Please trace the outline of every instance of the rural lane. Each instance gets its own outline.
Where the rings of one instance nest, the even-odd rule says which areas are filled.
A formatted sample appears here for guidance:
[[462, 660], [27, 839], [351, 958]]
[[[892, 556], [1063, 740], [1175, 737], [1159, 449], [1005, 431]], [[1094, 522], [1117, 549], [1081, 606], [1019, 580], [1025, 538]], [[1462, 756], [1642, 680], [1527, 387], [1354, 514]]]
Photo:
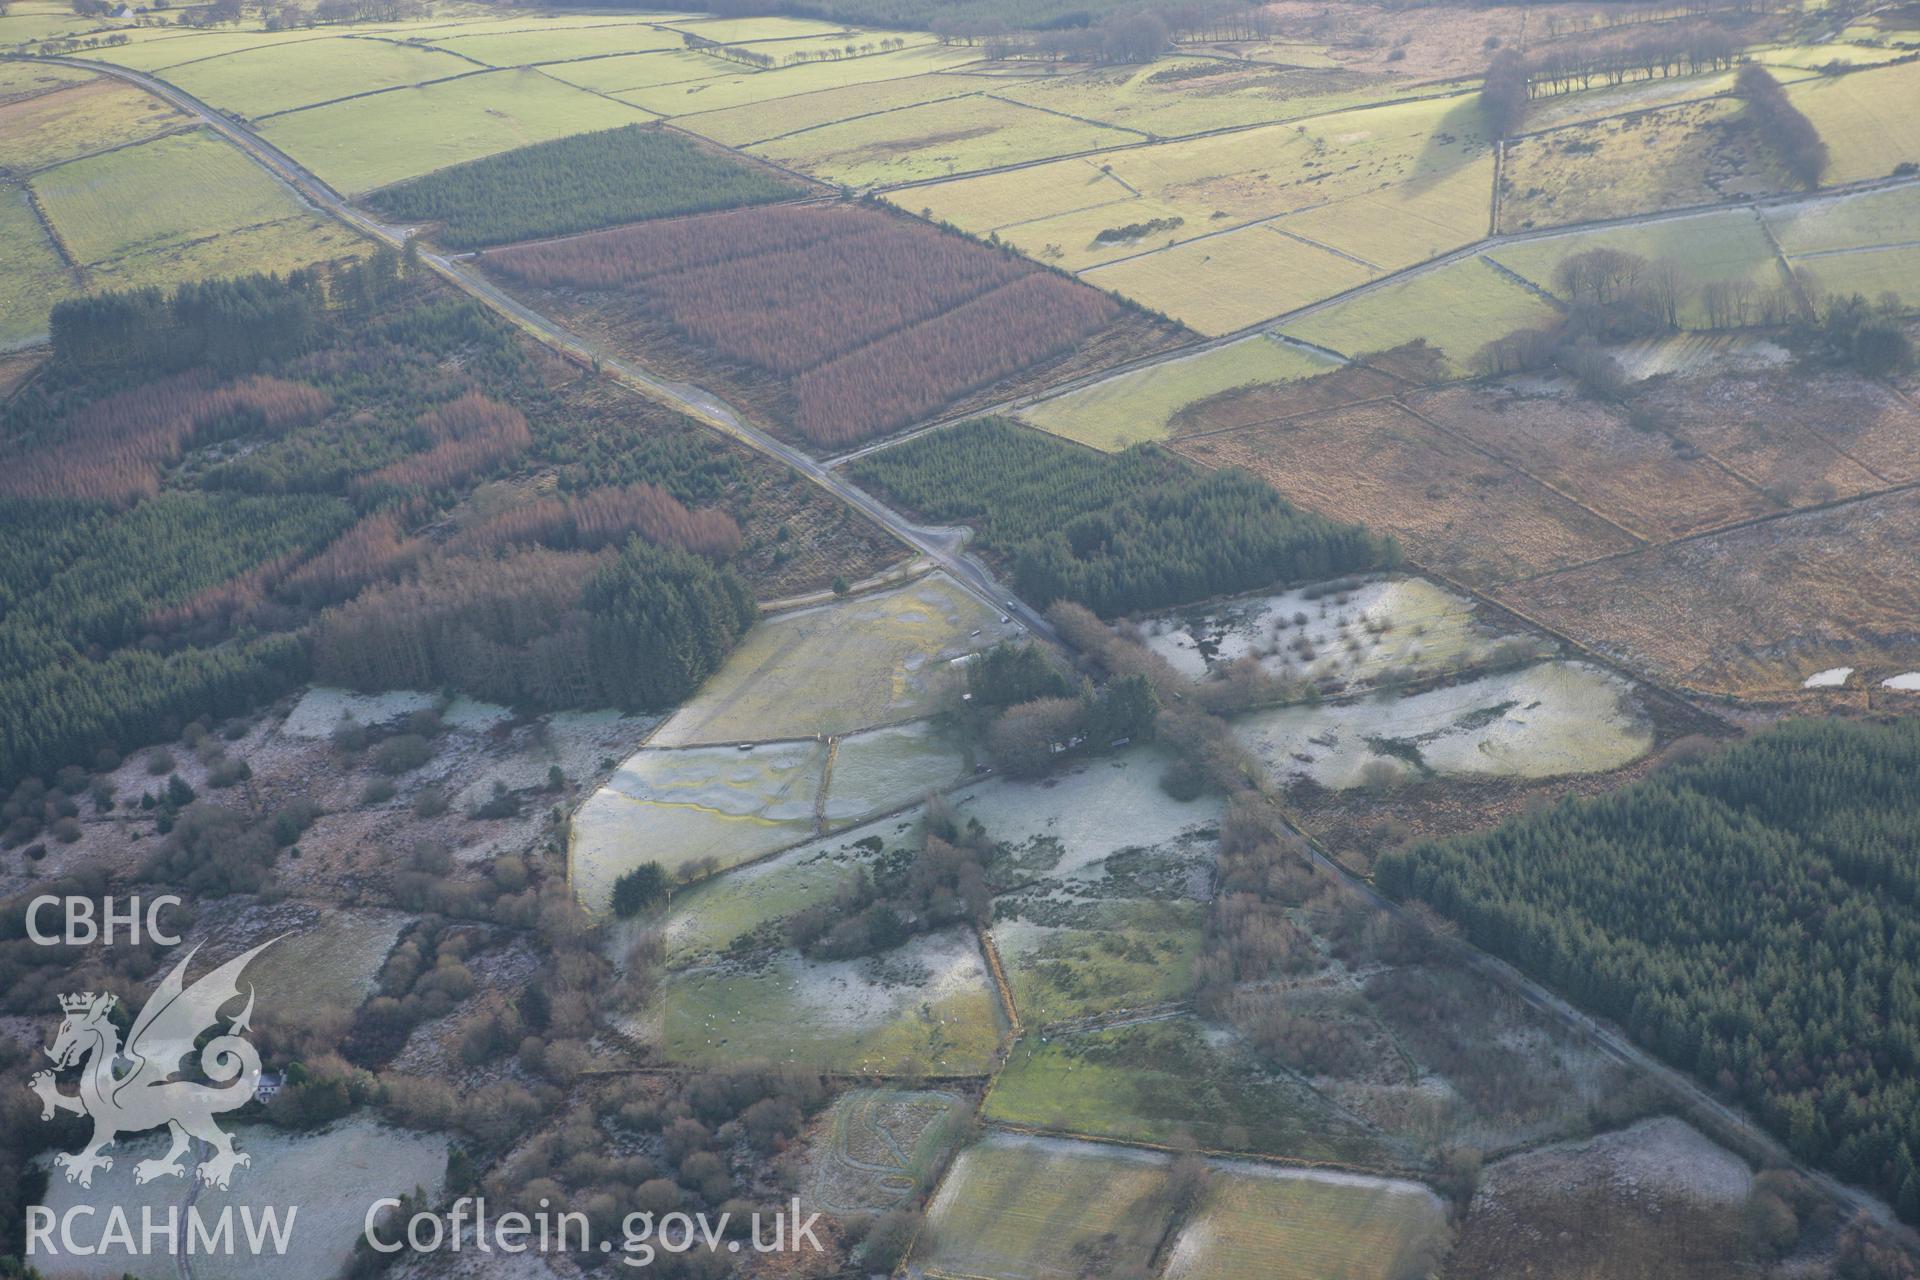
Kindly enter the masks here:
[[[939, 567], [994, 610], [1011, 616], [1032, 632], [1058, 643], [1057, 631], [1040, 612], [1020, 600], [976, 558], [965, 551], [965, 532], [918, 525], [801, 449], [747, 423], [722, 398], [696, 385], [665, 381], [524, 305], [462, 262], [443, 254], [421, 251], [420, 258], [438, 274], [544, 344], [600, 370], [631, 389], [789, 467], [846, 503]], [[381, 222], [366, 214], [288, 155], [238, 121], [168, 83], [139, 71], [84, 59], [49, 57], [20, 60], [46, 62], [90, 70], [130, 82], [200, 120], [228, 139], [309, 204], [381, 242], [398, 248], [412, 228]]]
[[[964, 548], [964, 534], [916, 525], [832, 469], [848, 457], [823, 461], [744, 422], [723, 399], [699, 387], [662, 380], [525, 306], [459, 262], [440, 254], [423, 252], [420, 258], [446, 279], [551, 348], [593, 364], [633, 390], [790, 467], [868, 517], [940, 567], [993, 608], [1008, 613], [1035, 632], [1061, 644], [1059, 634], [1043, 616], [1019, 600]], [[1771, 1135], [1737, 1109], [1714, 1098], [1690, 1078], [1654, 1059], [1618, 1030], [1585, 1013], [1513, 967], [1476, 948], [1465, 946], [1469, 965], [1515, 993], [1529, 1005], [1588, 1038], [1611, 1057], [1658, 1080], [1695, 1112], [1779, 1163], [1796, 1169], [1843, 1205], [1891, 1223], [1892, 1213], [1882, 1201], [1795, 1160]], [[91, 70], [133, 83], [207, 123], [315, 207], [396, 248], [406, 240], [409, 228], [381, 223], [361, 211], [301, 165], [241, 123], [167, 83], [139, 71], [82, 59], [48, 57], [19, 60], [48, 62]], [[1134, 368], [1191, 355], [1363, 292], [1433, 269], [1487, 248], [1485, 239], [1422, 265], [1385, 276], [1344, 294], [1221, 338], [1180, 348], [1122, 366]], [[1336, 861], [1306, 830], [1293, 826], [1317, 863], [1385, 911], [1401, 917], [1406, 909]], [[1599, 225], [1633, 225], [1706, 211], [1696, 209], [1615, 219]], [[1578, 226], [1497, 238], [1504, 242], [1567, 233]], [[1835, 195], [1871, 186], [1900, 185], [1882, 179]], [[1114, 371], [1074, 381], [1091, 382]]]

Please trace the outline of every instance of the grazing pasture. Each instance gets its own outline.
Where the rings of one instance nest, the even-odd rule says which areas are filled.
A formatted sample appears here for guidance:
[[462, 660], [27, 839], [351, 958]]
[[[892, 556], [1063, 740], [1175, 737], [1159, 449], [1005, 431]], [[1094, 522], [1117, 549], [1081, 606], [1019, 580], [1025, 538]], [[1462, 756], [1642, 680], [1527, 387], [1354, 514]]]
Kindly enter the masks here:
[[958, 1115], [964, 1104], [960, 1096], [942, 1091], [889, 1089], [852, 1089], [836, 1100], [828, 1121], [814, 1141], [811, 1154], [811, 1202], [839, 1214], [877, 1213], [899, 1205], [911, 1197], [934, 1168], [939, 1157], [955, 1140]]
[[285, 272], [325, 261], [345, 261], [367, 256], [372, 244], [336, 220], [303, 213], [269, 222], [217, 233], [209, 237], [133, 253], [89, 266], [88, 275], [92, 287], [124, 289], [149, 285], [170, 285], [189, 280], [231, 277], [257, 272]]
[[655, 745], [671, 746], [836, 734], [931, 714], [950, 660], [1016, 634], [1015, 630], [945, 574], [932, 574], [904, 587], [765, 616], [729, 656], [722, 668], [654, 735]]
[[165, 79], [213, 106], [249, 118], [258, 118], [355, 95], [478, 72], [474, 63], [427, 47], [374, 38], [345, 37], [302, 41], [197, 60], [167, 70]]
[[1433, 1192], [1419, 1184], [1330, 1172], [1223, 1163], [1215, 1166], [1205, 1196], [1170, 1244], [1165, 1274], [1168, 1280], [1244, 1280], [1255, 1275], [1265, 1280], [1393, 1280], [1424, 1274], [1445, 1255], [1450, 1242], [1445, 1205]]
[[731, 73], [736, 65], [695, 51], [679, 49], [625, 54], [597, 54], [565, 62], [543, 64], [541, 70], [554, 78], [600, 93], [617, 94], [628, 90], [707, 79]]
[[1322, 373], [1332, 367], [1329, 361], [1260, 333], [1242, 340], [1116, 375], [1025, 407], [1016, 415], [1023, 421], [1061, 437], [1112, 452], [1139, 443], [1165, 439], [1179, 431], [1178, 418], [1188, 406], [1222, 392], [1249, 385], [1281, 383]]
[[706, 110], [676, 119], [677, 126], [728, 146], [749, 147], [865, 114], [972, 96], [982, 92], [982, 84], [976, 76], [930, 73], [832, 88], [822, 88], [718, 110]]
[[1760, 214], [1782, 249], [1789, 257], [1805, 254], [1861, 249], [1900, 244], [1920, 238], [1920, 185], [1906, 185], [1831, 198], [1768, 206]]
[[532, 287], [622, 294], [649, 321], [725, 360], [742, 362], [783, 384], [791, 404], [782, 417], [799, 435], [819, 446], [845, 445], [922, 418], [958, 397], [1071, 349], [1121, 318], [1121, 306], [1095, 291], [1032, 268], [1012, 255], [896, 217], [847, 206], [781, 206], [627, 228], [489, 254], [488, 266], [507, 280]]
[[1573, 255], [1601, 248], [1633, 254], [1660, 268], [1677, 268], [1686, 296], [1679, 313], [1682, 326], [1706, 326], [1710, 319], [1697, 294], [1702, 286], [1722, 281], [1749, 284], [1757, 290], [1778, 289], [1788, 284], [1785, 269], [1754, 210], [1745, 208], [1663, 220], [1643, 225], [1532, 239], [1494, 249], [1486, 256], [1544, 290], [1559, 295], [1556, 266]]
[[[977, 60], [980, 51], [957, 46], [925, 45], [839, 60], [810, 62], [763, 71], [743, 71], [698, 81], [637, 88], [621, 95], [622, 99], [661, 115], [676, 117], [717, 111], [820, 91], [881, 82], [950, 70]], [[765, 46], [777, 55], [780, 45]]]
[[209, 133], [197, 131], [157, 139], [101, 155], [76, 160], [36, 175], [31, 185], [50, 221], [77, 261], [88, 265], [134, 253], [163, 249], [303, 214], [305, 208], [289, 191], [236, 148]]
[[1908, 62], [1897, 65], [1790, 84], [1786, 92], [1793, 105], [1806, 115], [1829, 148], [1830, 162], [1820, 179], [1824, 185], [1888, 177], [1901, 164], [1920, 163], [1920, 115], [1911, 108], [1920, 97], [1920, 63]]
[[1795, 276], [1805, 289], [1848, 296], [1855, 293], [1875, 301], [1888, 291], [1896, 294], [1910, 311], [1920, 296], [1920, 246], [1906, 245], [1789, 258]]
[[1129, 296], [1209, 336], [1222, 335], [1283, 314], [1365, 283], [1380, 274], [1364, 264], [1285, 235], [1273, 224], [1258, 224], [1089, 269], [1082, 275], [1088, 282]]
[[101, 78], [0, 105], [0, 173], [23, 173], [145, 138], [167, 129], [187, 125], [189, 117], [139, 88], [113, 80]]
[[[93, 80], [96, 74], [83, 69], [59, 65], [9, 60], [0, 62], [0, 103], [5, 103]], [[4, 20], [0, 20], [0, 41], [4, 40], [6, 30]]]
[[993, 1276], [1008, 1280], [1076, 1280], [1094, 1258], [1102, 1275], [1145, 1273], [1171, 1207], [1166, 1190], [1168, 1158], [1154, 1153], [1007, 1134], [995, 1134], [959, 1154], [931, 1203], [913, 1262], [934, 1275]]
[[48, 331], [48, 318], [52, 305], [81, 288], [75, 274], [64, 262], [45, 232], [24, 188], [0, 184], [0, 252], [8, 266], [0, 275], [0, 350], [9, 350], [44, 340]]
[[[605, 19], [595, 25], [430, 36], [432, 46], [458, 56], [470, 67], [476, 63], [501, 68], [565, 62], [577, 59], [599, 59], [610, 55], [681, 51], [685, 47], [682, 35], [645, 21], [614, 22]], [[734, 64], [696, 54], [686, 55], [718, 75]]]
[[1281, 327], [1282, 334], [1351, 356], [1386, 351], [1420, 339], [1443, 354], [1448, 371], [1457, 376], [1465, 375], [1478, 348], [1519, 328], [1542, 326], [1559, 314], [1551, 302], [1479, 258], [1468, 258], [1343, 300]]
[[794, 133], [754, 146], [752, 152], [820, 178], [850, 187], [883, 186], [941, 177], [1137, 141], [1140, 135], [1074, 119], [982, 95], [903, 107]]
[[452, 165], [563, 135], [618, 127], [641, 118], [633, 109], [527, 69], [514, 68], [277, 115], [262, 125], [261, 134], [339, 190], [353, 195]]

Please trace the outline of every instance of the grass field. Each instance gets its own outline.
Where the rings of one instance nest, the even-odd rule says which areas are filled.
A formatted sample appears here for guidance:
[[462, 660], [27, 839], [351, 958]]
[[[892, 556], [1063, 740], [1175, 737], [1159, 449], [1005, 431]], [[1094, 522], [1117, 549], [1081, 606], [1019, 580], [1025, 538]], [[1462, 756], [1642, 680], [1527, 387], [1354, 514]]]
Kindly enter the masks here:
[[319, 262], [355, 259], [371, 253], [372, 243], [333, 219], [303, 213], [275, 221], [221, 232], [203, 239], [125, 255], [88, 267], [90, 284], [95, 289], [169, 286], [185, 281], [242, 275], [254, 272], [285, 272]]
[[[744, 146], [846, 120], [853, 116], [980, 94], [982, 86], [978, 78], [937, 72], [835, 88], [825, 88], [719, 110], [707, 110], [677, 119], [678, 126], [729, 146]], [[555, 68], [557, 74], [569, 75], [574, 68]]]
[[1821, 180], [1826, 185], [1888, 176], [1900, 163], [1920, 162], [1920, 113], [1911, 108], [1920, 97], [1920, 62], [1801, 82], [1788, 88], [1789, 99], [1811, 120], [1830, 150], [1830, 163]]
[[[998, 918], [993, 931], [1023, 1023], [1035, 1027], [1117, 1010], [1141, 1008], [1187, 997], [1192, 992], [1194, 964], [1200, 952], [1205, 906], [1193, 901], [1100, 900], [1066, 911], [1056, 899], [1002, 899], [996, 914], [1018, 911], [1021, 918]], [[1057, 914], [1071, 924], [1041, 923]]]
[[1198, 1023], [1180, 1018], [1070, 1035], [1026, 1036], [1016, 1044], [986, 1100], [984, 1115], [997, 1121], [1104, 1137], [1170, 1143], [1186, 1133], [1207, 1148], [1286, 1155], [1306, 1159], [1370, 1163], [1384, 1154], [1381, 1137], [1342, 1115], [1303, 1083], [1242, 1064], [1229, 1051], [1210, 1048]]
[[[0, 61], [0, 102], [46, 92], [65, 86], [77, 85], [94, 79], [94, 73], [76, 68], [50, 64], [39, 64], [21, 61]], [[0, 20], [0, 30], [4, 29], [4, 20]]]
[[1446, 1253], [1449, 1237], [1444, 1205], [1430, 1190], [1416, 1183], [1250, 1165], [1216, 1166], [1206, 1197], [1172, 1243], [1164, 1276], [1169, 1280], [1239, 1280], [1256, 1275], [1265, 1280], [1397, 1280], [1427, 1273]]
[[281, 47], [309, 41], [332, 38], [322, 31], [306, 30], [272, 33], [256, 30], [209, 30], [184, 32], [177, 28], [151, 28], [129, 30], [130, 43], [124, 45], [76, 51], [75, 56], [144, 71], [157, 71], [194, 61], [255, 49]]
[[884, 812], [961, 781], [970, 774], [971, 758], [963, 744], [938, 721], [919, 721], [851, 734], [837, 741], [823, 812], [828, 823], [837, 824]]
[[0, 256], [8, 265], [0, 274], [0, 350], [9, 350], [44, 340], [48, 332], [48, 315], [53, 304], [80, 290], [72, 271], [66, 268], [35, 215], [25, 188], [0, 185]]
[[835, 1102], [829, 1122], [812, 1145], [809, 1202], [839, 1214], [875, 1213], [897, 1206], [911, 1197], [937, 1169], [946, 1149], [956, 1140], [956, 1126], [963, 1101], [949, 1092], [886, 1089], [851, 1089]]
[[644, 862], [657, 861], [670, 870], [710, 857], [724, 868], [808, 839], [814, 832], [814, 814], [827, 749], [821, 744], [806, 742], [761, 746], [747, 752], [726, 747], [639, 751], [574, 814], [570, 846], [571, 881], [578, 900], [590, 910], [605, 911], [617, 877]]
[[641, 88], [713, 78], [733, 72], [735, 65], [700, 53], [681, 49], [589, 58], [547, 65], [542, 69], [554, 78], [599, 92], [614, 93]]
[[145, 138], [166, 129], [188, 123], [188, 117], [145, 91], [117, 81], [99, 79], [0, 106], [0, 172], [22, 173], [63, 162], [78, 156]]
[[622, 95], [623, 99], [664, 115], [676, 116], [727, 109], [791, 96], [948, 70], [977, 59], [978, 51], [958, 47], [923, 45], [886, 53], [784, 67], [764, 72], [743, 71], [695, 83], [638, 89]]
[[1786, 191], [1795, 186], [1753, 131], [1739, 127], [1740, 103], [1724, 98], [1565, 128], [1515, 142], [1507, 147], [1502, 175], [1500, 231], [1507, 232], [1713, 203], [1741, 196]]
[[1194, 355], [1161, 362], [1028, 406], [1017, 415], [1023, 420], [1048, 432], [1111, 451], [1144, 441], [1164, 439], [1175, 433], [1175, 419], [1185, 407], [1226, 390], [1252, 384], [1282, 382], [1315, 375], [1332, 367], [1327, 360], [1286, 345], [1266, 335], [1259, 334]]
[[1077, 158], [1004, 173], [983, 175], [915, 188], [888, 196], [889, 201], [912, 213], [923, 214], [981, 236], [993, 231], [1006, 231], [1021, 224], [1103, 205], [1113, 205], [1117, 213], [1116, 224], [1137, 221], [1125, 215], [1125, 203], [1142, 197], [1111, 174], [1103, 172], [1097, 160]]
[[337, 38], [307, 41], [195, 61], [167, 71], [166, 79], [211, 105], [247, 117], [256, 118], [358, 94], [460, 75], [478, 70], [470, 61], [430, 49], [371, 38]]
[[1859, 249], [1899, 244], [1920, 239], [1920, 186], [1905, 186], [1800, 203], [1770, 206], [1761, 214], [1787, 256], [1818, 252]]
[[1435, 176], [1432, 180], [1418, 180], [1289, 215], [1273, 224], [1277, 229], [1308, 238], [1364, 260], [1377, 267], [1392, 270], [1422, 262], [1483, 237], [1489, 231], [1494, 166], [1492, 156], [1485, 156]]
[[530, 70], [508, 70], [303, 110], [273, 118], [262, 127], [261, 133], [339, 190], [355, 194], [450, 165], [567, 134], [617, 127], [645, 118], [629, 108]]
[[1798, 257], [1789, 260], [1797, 278], [1811, 291], [1823, 291], [1845, 296], [1857, 293], [1873, 301], [1887, 292], [1897, 294], [1909, 312], [1920, 304], [1920, 246], [1908, 245], [1896, 248], [1872, 249]]
[[[1173, 57], [1142, 66], [1115, 67], [1033, 78], [1005, 90], [1005, 96], [1034, 106], [1167, 137], [1335, 111], [1407, 93], [1401, 86], [1362, 74], [1324, 68], [1294, 70], [1213, 59]], [[1441, 92], [1437, 85], [1423, 91]]]
[[771, 615], [755, 626], [713, 677], [654, 736], [656, 746], [807, 737], [896, 722], [929, 713], [948, 660], [1014, 634], [995, 614], [942, 573], [897, 589]]
[[168, 136], [102, 155], [77, 160], [42, 173], [33, 180], [33, 188], [55, 228], [77, 261], [89, 264], [138, 252], [147, 252], [303, 214], [298, 199], [238, 150], [207, 132]]
[[1172, 1207], [1166, 1199], [1166, 1157], [1088, 1144], [996, 1134], [959, 1154], [928, 1208], [927, 1221], [912, 1261], [930, 1275], [991, 1276], [999, 1280], [1073, 1280], [1090, 1275], [1144, 1275]]
[[998, 1005], [985, 963], [970, 931], [956, 929], [920, 935], [882, 956], [848, 961], [811, 961], [785, 950], [746, 964], [725, 964], [676, 972], [665, 981], [661, 997], [660, 1044], [669, 1062], [713, 1065], [763, 1061], [838, 1072], [969, 1074], [986, 1072], [1003, 1034]]
[[1373, 405], [1336, 410], [1269, 426], [1258, 426], [1174, 443], [1176, 450], [1208, 466], [1240, 465], [1264, 477], [1292, 501], [1334, 519], [1365, 520], [1375, 531], [1397, 535], [1413, 560], [1470, 583], [1481, 584], [1567, 566], [1634, 548], [1637, 544], [1626, 533], [1513, 469], [1469, 448], [1393, 405]]
[[1453, 374], [1465, 375], [1478, 348], [1519, 328], [1548, 324], [1558, 313], [1550, 303], [1478, 258], [1461, 260], [1343, 301], [1282, 327], [1281, 333], [1352, 356], [1387, 350], [1421, 338], [1442, 352]]
[[[1486, 255], [1549, 293], [1556, 291], [1554, 268], [1568, 256], [1598, 248], [1629, 252], [1656, 264], [1670, 264], [1680, 269], [1691, 292], [1716, 281], [1746, 281], [1763, 290], [1788, 284], [1786, 273], [1756, 214], [1752, 209], [1737, 209], [1634, 226], [1529, 240], [1495, 249]], [[1682, 326], [1705, 326], [1708, 318], [1697, 296], [1687, 298], [1679, 314]]]
[[1069, 119], [983, 95], [904, 108], [799, 132], [751, 148], [753, 153], [827, 180], [850, 186], [883, 185], [934, 178], [1135, 141], [1139, 135]]
[[[603, 20], [602, 25], [432, 37], [433, 46], [474, 62], [505, 68], [625, 53], [683, 50], [684, 42], [680, 35], [645, 22], [616, 22]], [[733, 65], [718, 59], [689, 54], [718, 74]]]
[[1088, 283], [1126, 295], [1210, 337], [1225, 334], [1321, 300], [1375, 278], [1376, 271], [1331, 252], [1282, 235], [1271, 226], [1255, 225], [1092, 269], [1082, 275]]

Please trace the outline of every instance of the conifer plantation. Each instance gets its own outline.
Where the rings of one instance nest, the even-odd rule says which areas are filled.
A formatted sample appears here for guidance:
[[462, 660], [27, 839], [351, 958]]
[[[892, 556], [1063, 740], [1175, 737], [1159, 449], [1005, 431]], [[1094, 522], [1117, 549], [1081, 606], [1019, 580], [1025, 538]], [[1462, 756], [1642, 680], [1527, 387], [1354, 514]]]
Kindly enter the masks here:
[[1798, 1156], [1886, 1194], [1907, 1221], [1920, 1221], [1920, 990], [1920, 787], [1920, 720], [1795, 722], [1610, 795], [1569, 801], [1490, 831], [1388, 854], [1375, 869], [1380, 885], [1397, 896], [1424, 900], [1459, 922], [1468, 938], [1541, 978], [1579, 1004], [1622, 1023], [1635, 1039], [1766, 1121]]
[[1201, 473], [1155, 445], [1138, 446], [1115, 456], [1104, 454], [993, 417], [934, 432], [856, 462], [854, 477], [932, 522], [970, 524], [981, 547], [1011, 566], [1015, 591], [1037, 607], [1067, 598], [1108, 617], [1295, 580], [1324, 579], [1393, 563], [1396, 551], [1364, 530], [1294, 508], [1258, 477], [1233, 469]]

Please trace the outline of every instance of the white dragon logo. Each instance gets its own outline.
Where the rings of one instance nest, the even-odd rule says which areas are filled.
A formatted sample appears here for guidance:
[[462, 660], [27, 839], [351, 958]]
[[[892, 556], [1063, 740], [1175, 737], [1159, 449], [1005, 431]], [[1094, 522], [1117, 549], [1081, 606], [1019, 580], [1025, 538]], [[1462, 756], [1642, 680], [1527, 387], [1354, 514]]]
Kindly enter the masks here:
[[100, 1153], [120, 1136], [167, 1125], [173, 1144], [164, 1157], [140, 1161], [134, 1166], [137, 1184], [165, 1175], [184, 1176], [181, 1160], [191, 1137], [211, 1145], [215, 1154], [197, 1166], [201, 1181], [225, 1190], [235, 1168], [251, 1161], [214, 1122], [213, 1116], [241, 1107], [253, 1098], [261, 1079], [261, 1063], [255, 1048], [243, 1037], [253, 1011], [253, 989], [248, 986], [246, 1006], [223, 1034], [212, 1037], [199, 1052], [200, 1071], [212, 1084], [175, 1078], [202, 1032], [216, 1028], [222, 1007], [241, 995], [237, 981], [244, 967], [276, 938], [224, 964], [186, 987], [182, 981], [193, 951], [163, 979], [130, 1028], [124, 1048], [109, 1015], [117, 999], [110, 994], [78, 993], [59, 998], [66, 1016], [48, 1055], [61, 1070], [84, 1062], [75, 1095], [58, 1091], [53, 1070], [38, 1071], [28, 1085], [42, 1100], [44, 1121], [63, 1111], [89, 1116], [94, 1122], [93, 1136], [81, 1152], [54, 1156], [68, 1180], [89, 1188], [95, 1169], [111, 1170], [113, 1159]]

